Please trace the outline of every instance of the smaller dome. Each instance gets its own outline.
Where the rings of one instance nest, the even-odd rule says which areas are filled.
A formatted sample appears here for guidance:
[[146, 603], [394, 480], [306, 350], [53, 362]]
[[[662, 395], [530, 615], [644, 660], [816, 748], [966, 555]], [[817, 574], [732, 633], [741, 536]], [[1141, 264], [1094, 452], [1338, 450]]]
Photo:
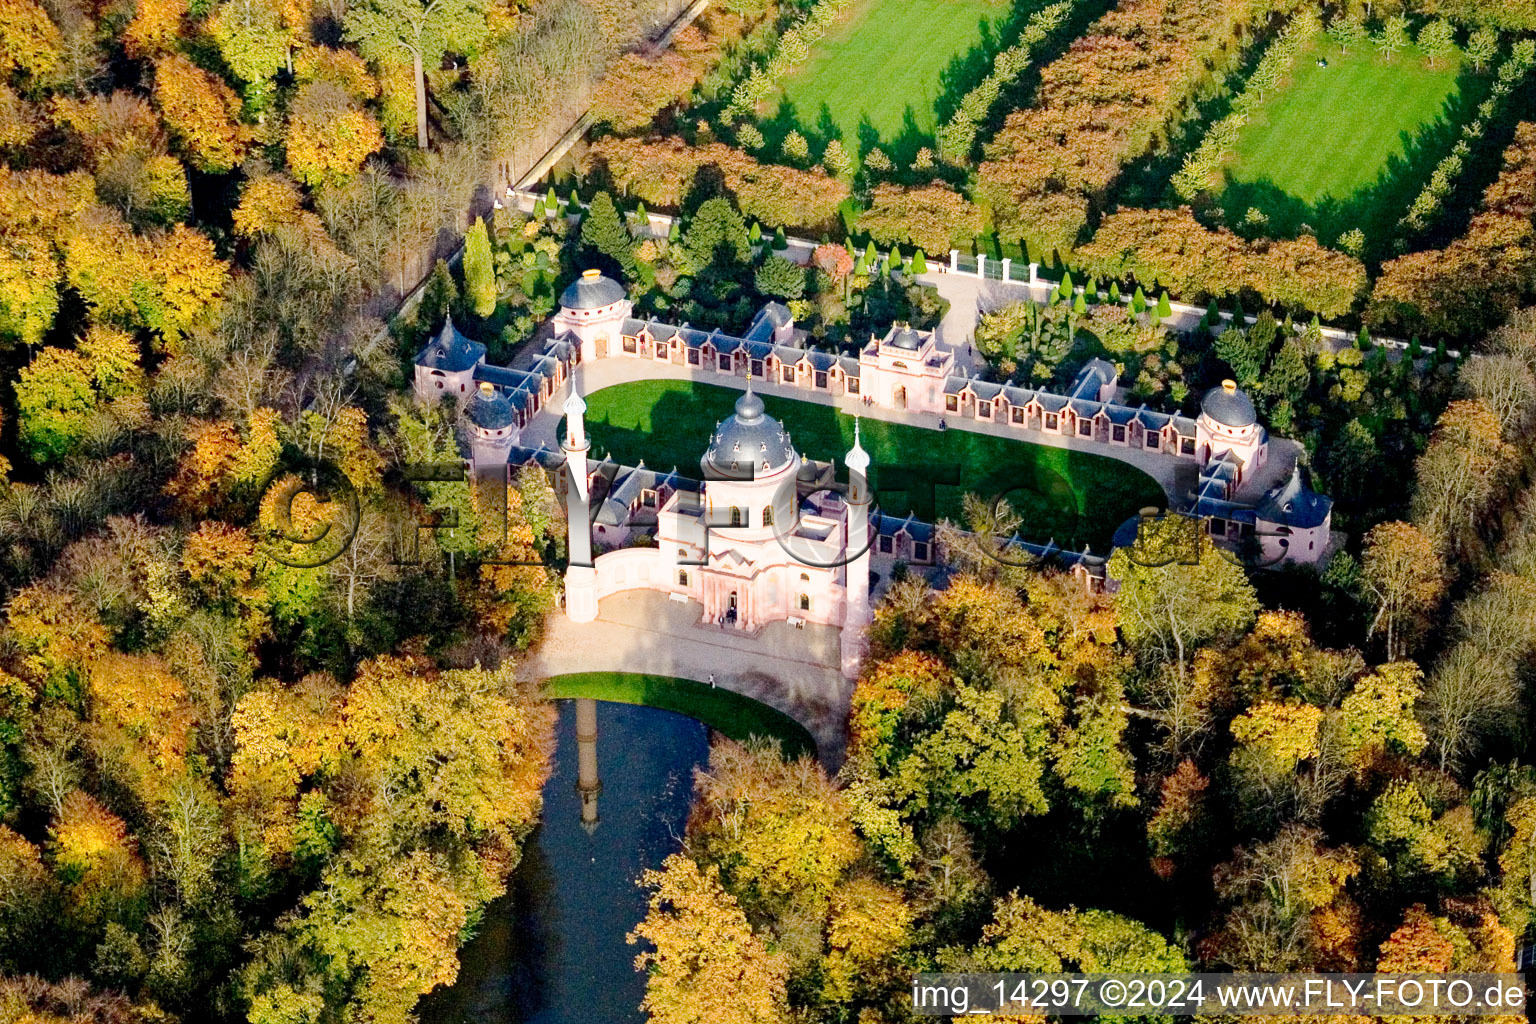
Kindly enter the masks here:
[[595, 269], [588, 269], [565, 289], [560, 298], [561, 306], [568, 309], [583, 310], [594, 309], [611, 305], [624, 299], [627, 295], [623, 286]]
[[563, 411], [568, 416], [582, 415], [586, 412], [587, 406], [580, 394], [573, 388], [571, 394], [564, 404]]
[[502, 392], [489, 382], [482, 382], [470, 401], [467, 410], [467, 416], [473, 425], [483, 430], [500, 430], [512, 425], [516, 418], [515, 411], [510, 400]]
[[1220, 386], [1209, 390], [1202, 399], [1202, 414], [1227, 427], [1242, 428], [1254, 425], [1257, 421], [1254, 407], [1248, 396], [1238, 388], [1235, 382], [1229, 379], [1223, 381]]

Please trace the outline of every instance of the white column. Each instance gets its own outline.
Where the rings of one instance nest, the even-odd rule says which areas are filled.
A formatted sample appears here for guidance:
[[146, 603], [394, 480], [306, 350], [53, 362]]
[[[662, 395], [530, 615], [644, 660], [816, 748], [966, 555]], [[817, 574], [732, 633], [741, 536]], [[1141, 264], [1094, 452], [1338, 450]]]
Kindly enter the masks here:
[[561, 445], [566, 458], [566, 508], [568, 520], [568, 547], [569, 563], [565, 578], [566, 611], [569, 618], [577, 622], [592, 622], [597, 616], [597, 575], [593, 564], [589, 512], [589, 488], [587, 458], [590, 447], [584, 428], [585, 404], [573, 387], [572, 393], [565, 406], [567, 429]]
[[984, 278], [985, 276], [984, 270], [985, 266], [986, 258], [985, 254], [977, 254], [977, 267], [976, 274], [977, 278]]
[[1035, 262], [1031, 262], [1029, 265], [1029, 283], [1032, 286], [1038, 283], [1038, 271], [1039, 265]]
[[954, 249], [950, 249], [949, 266], [949, 272], [954, 273], [958, 271], [958, 250]]
[[845, 564], [845, 601], [840, 643], [841, 670], [845, 678], [856, 679], [866, 651], [866, 629], [871, 620], [869, 600], [869, 514], [870, 494], [867, 478], [869, 459], [859, 443], [859, 430], [856, 422], [855, 445], [846, 460], [849, 470], [849, 487], [845, 542], [847, 554], [858, 553]]

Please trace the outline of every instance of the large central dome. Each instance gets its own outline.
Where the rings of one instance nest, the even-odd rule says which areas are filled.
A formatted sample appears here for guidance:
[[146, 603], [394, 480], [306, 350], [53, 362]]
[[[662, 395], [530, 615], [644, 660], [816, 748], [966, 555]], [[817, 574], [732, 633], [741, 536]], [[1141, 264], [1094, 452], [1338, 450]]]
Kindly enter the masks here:
[[705, 474], [730, 479], [749, 479], [784, 468], [794, 459], [795, 453], [789, 436], [779, 421], [766, 415], [762, 399], [752, 391], [749, 379], [746, 392], [736, 402], [734, 415], [718, 424], [709, 448], [701, 461]]

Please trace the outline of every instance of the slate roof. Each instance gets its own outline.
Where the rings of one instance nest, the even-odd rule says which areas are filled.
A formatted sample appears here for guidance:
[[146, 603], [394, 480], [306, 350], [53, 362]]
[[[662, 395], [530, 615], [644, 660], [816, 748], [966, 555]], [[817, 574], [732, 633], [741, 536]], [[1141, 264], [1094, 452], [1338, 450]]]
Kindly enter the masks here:
[[1257, 514], [1266, 521], [1299, 529], [1311, 529], [1322, 525], [1330, 513], [1332, 504], [1331, 499], [1312, 491], [1303, 478], [1300, 466], [1293, 468], [1291, 477], [1284, 483], [1264, 495], [1257, 507]]
[[475, 391], [468, 404], [466, 413], [471, 423], [483, 430], [499, 430], [510, 426], [516, 421], [516, 411], [508, 395], [500, 388], [485, 382]]
[[595, 270], [586, 270], [562, 292], [559, 302], [562, 307], [579, 310], [600, 308], [623, 300], [627, 294], [621, 284]]
[[1206, 392], [1202, 400], [1202, 413], [1218, 423], [1235, 428], [1241, 428], [1253, 425], [1256, 421], [1256, 413], [1250, 398], [1233, 383], [1229, 381]]
[[717, 427], [703, 461], [705, 465], [733, 479], [745, 474], [749, 468], [758, 471], [775, 471], [789, 464], [795, 453], [788, 434], [780, 422], [765, 413], [762, 399], [752, 391], [749, 382], [747, 389], [736, 402], [734, 414], [721, 422]]
[[482, 344], [472, 341], [457, 330], [449, 315], [440, 331], [421, 351], [416, 358], [417, 363], [430, 369], [440, 370], [447, 373], [459, 373], [468, 370], [482, 360], [487, 348]]

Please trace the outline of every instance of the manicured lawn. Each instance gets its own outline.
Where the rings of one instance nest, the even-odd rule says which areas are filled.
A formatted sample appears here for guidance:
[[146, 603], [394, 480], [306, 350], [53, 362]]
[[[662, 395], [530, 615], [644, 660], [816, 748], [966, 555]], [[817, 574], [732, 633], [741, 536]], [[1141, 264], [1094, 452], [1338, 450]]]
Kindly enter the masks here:
[[[1102, 456], [954, 429], [941, 431], [864, 419], [860, 437], [872, 460], [871, 481], [880, 509], [891, 515], [913, 514], [930, 523], [940, 516], [960, 518], [963, 495], [968, 492], [990, 497], [1006, 494], [1024, 518], [1021, 530], [1027, 539], [1079, 549], [1085, 544], [1105, 552], [1114, 529], [1141, 507], [1167, 504], [1162, 490], [1153, 479], [1134, 467]], [[643, 459], [648, 467], [664, 471], [675, 467], [687, 477], [700, 476], [699, 460], [717, 423], [733, 413], [739, 390], [685, 381], [639, 381], [604, 389], [586, 397], [595, 458], [606, 452], [621, 464], [634, 465]], [[811, 458], [841, 462], [852, 443], [854, 419], [824, 405], [765, 396], [767, 412], [783, 421], [798, 451]]]
[[838, 136], [855, 160], [862, 150], [861, 139], [871, 133], [898, 158], [910, 159], [920, 144], [930, 146], [937, 123], [935, 104], [949, 91], [956, 98], [981, 78], [998, 46], [996, 38], [1010, 11], [1009, 5], [985, 0], [859, 0], [812, 50], [810, 57], [783, 84], [782, 103], [774, 122], [794, 121], [807, 136], [821, 143]]
[[[1357, 225], [1376, 241], [1403, 215], [1435, 163], [1449, 149], [1465, 103], [1458, 102], [1463, 69], [1459, 54], [1431, 69], [1415, 47], [1401, 53], [1388, 64], [1368, 42], [1345, 55], [1326, 36], [1294, 64], [1289, 83], [1273, 92], [1242, 131], [1228, 171], [1229, 182], [1221, 201], [1229, 224], [1237, 225], [1250, 207], [1268, 214], [1273, 233], [1289, 235], [1309, 223], [1326, 243]], [[1325, 57], [1328, 67], [1318, 67], [1317, 57]]]
[[815, 755], [815, 744], [807, 730], [787, 715], [767, 705], [725, 689], [678, 678], [631, 673], [596, 672], [556, 676], [545, 681], [545, 695], [551, 698], [588, 698], [650, 707], [687, 715], [734, 740], [744, 741], [753, 736], [777, 739], [786, 756]]

